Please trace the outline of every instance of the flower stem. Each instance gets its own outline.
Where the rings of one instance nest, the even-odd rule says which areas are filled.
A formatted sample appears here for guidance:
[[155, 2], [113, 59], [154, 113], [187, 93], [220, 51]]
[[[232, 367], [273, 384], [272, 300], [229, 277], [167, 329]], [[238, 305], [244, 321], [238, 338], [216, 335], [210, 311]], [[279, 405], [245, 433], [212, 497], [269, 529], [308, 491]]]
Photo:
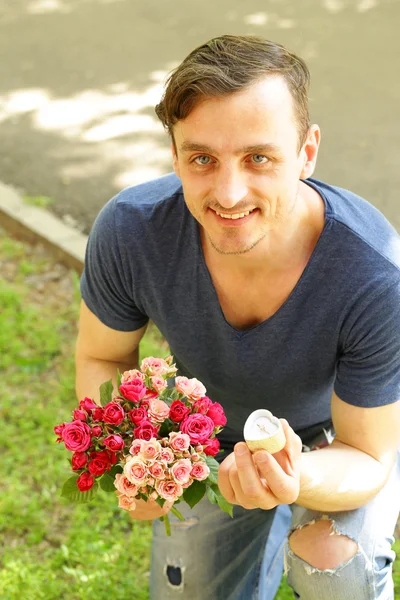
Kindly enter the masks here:
[[166, 534], [167, 536], [171, 536], [171, 532], [170, 523], [169, 519], [168, 514], [164, 514], [166, 515], [163, 515], [163, 519], [165, 524], [165, 528]]
[[179, 520], [184, 521], [185, 519], [181, 513], [173, 506], [172, 506], [170, 510]]

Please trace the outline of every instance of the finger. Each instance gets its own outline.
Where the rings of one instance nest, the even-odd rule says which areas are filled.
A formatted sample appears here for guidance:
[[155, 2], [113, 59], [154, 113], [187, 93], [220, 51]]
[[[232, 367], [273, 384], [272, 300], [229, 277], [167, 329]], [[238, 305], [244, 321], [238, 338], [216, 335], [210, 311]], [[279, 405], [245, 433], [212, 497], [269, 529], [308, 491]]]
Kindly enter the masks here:
[[231, 466], [235, 463], [235, 458], [234, 453], [230, 453], [224, 460], [220, 465], [218, 472], [218, 486], [221, 493], [224, 497], [229, 503], [236, 504], [235, 494], [230, 481], [230, 475], [229, 475]]
[[[253, 461], [251, 453], [246, 444], [242, 442], [235, 445], [234, 451], [237, 470], [238, 482], [240, 486], [240, 496], [246, 498], [250, 503], [258, 499], [263, 495], [264, 489], [261, 482]], [[236, 478], [231, 482], [237, 485]], [[234, 486], [235, 495], [237, 495], [237, 490]]]
[[302, 443], [301, 439], [293, 430], [285, 419], [280, 419], [286, 440], [285, 447], [279, 452], [274, 454], [275, 459], [286, 473], [294, 476], [296, 473], [298, 462], [302, 449]]
[[272, 493], [277, 499], [279, 503], [291, 504], [297, 499], [299, 491], [299, 478], [286, 474], [282, 468], [272, 455], [265, 451], [260, 451], [255, 454], [255, 461], [259, 470], [261, 477], [265, 478]]

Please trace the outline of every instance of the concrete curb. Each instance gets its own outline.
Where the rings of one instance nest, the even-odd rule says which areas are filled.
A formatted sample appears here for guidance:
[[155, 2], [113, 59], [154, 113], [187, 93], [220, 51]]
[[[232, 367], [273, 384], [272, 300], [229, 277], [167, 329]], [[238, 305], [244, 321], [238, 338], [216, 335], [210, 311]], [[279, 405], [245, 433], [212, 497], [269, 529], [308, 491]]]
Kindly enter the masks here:
[[83, 267], [87, 241], [88, 237], [72, 227], [67, 225], [48, 211], [25, 203], [15, 189], [0, 182], [0, 224], [13, 235], [30, 243], [41, 242], [47, 247], [58, 261], [81, 274]]

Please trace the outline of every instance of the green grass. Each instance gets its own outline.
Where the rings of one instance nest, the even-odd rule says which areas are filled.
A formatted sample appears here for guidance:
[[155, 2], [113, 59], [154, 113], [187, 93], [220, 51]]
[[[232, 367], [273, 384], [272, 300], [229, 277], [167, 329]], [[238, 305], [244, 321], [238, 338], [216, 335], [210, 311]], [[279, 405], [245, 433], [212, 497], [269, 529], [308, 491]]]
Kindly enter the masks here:
[[[44, 252], [29, 254], [25, 245], [10, 239], [0, 229], [0, 271], [7, 276], [0, 283], [0, 420], [2, 431], [0, 475], [0, 598], [7, 600], [127, 600], [147, 600], [151, 533], [150, 523], [133, 521], [125, 512], [117, 508], [115, 496], [102, 493], [89, 505], [71, 505], [59, 497], [61, 486], [70, 473], [65, 450], [54, 442], [53, 426], [68, 419], [77, 402], [75, 397], [73, 353], [77, 327], [79, 296], [79, 283], [76, 274], [65, 271], [62, 279], [40, 293], [37, 288], [43, 276], [52, 266]], [[167, 355], [168, 347], [153, 327], [147, 332], [141, 348], [141, 355]], [[293, 599], [292, 593], [283, 581], [276, 600]], [[395, 577], [397, 594], [400, 594], [400, 568], [396, 562]], [[66, 290], [59, 296], [66, 282]]]

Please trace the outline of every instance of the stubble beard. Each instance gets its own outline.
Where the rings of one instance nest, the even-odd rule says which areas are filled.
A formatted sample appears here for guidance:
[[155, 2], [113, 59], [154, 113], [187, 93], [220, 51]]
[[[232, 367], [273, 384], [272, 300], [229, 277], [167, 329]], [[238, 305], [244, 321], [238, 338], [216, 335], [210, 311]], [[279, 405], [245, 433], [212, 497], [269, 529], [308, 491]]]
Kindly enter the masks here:
[[206, 234], [208, 239], [211, 245], [215, 251], [222, 255], [238, 255], [245, 254], [252, 250], [255, 247], [266, 237], [267, 233], [265, 231], [257, 240], [250, 244], [239, 249], [231, 250], [216, 244], [207, 232]]

